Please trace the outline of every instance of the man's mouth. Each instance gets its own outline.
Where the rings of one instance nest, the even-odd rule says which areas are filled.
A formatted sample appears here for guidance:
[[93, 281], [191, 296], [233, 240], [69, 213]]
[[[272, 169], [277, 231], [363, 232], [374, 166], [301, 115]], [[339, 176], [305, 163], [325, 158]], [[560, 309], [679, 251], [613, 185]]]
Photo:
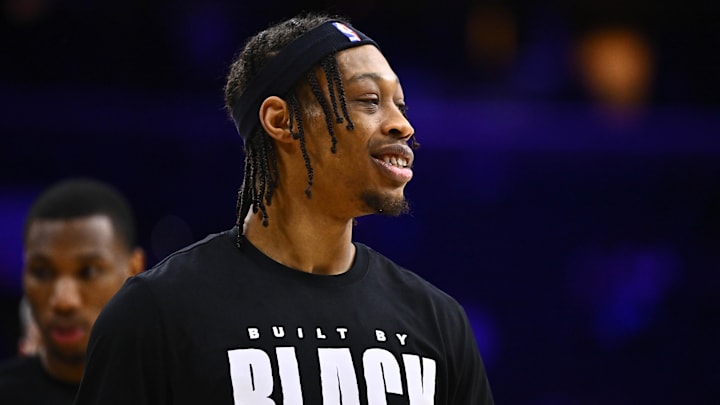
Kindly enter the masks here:
[[412, 166], [414, 155], [411, 149], [407, 145], [399, 144], [390, 144], [373, 150], [372, 157], [389, 165], [401, 168], [408, 168]]
[[376, 158], [385, 162], [383, 163], [390, 165], [401, 168], [407, 168], [409, 165], [409, 160], [404, 157], [400, 156], [388, 155], [384, 155]]
[[398, 185], [404, 184], [410, 181], [413, 176], [413, 172], [410, 166], [411, 162], [405, 157], [393, 155], [381, 155], [379, 156], [373, 156], [373, 160], [378, 166], [383, 173], [395, 183]]
[[75, 344], [81, 341], [85, 334], [85, 329], [79, 326], [55, 326], [50, 329], [50, 334], [51, 338], [56, 344], [63, 345], [68, 345]]

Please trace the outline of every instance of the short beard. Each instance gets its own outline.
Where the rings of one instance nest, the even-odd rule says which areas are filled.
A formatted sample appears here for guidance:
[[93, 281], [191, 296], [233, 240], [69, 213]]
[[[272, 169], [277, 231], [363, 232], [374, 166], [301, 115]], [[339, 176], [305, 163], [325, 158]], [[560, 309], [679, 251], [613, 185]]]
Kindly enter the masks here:
[[361, 193], [360, 197], [367, 207], [371, 209], [375, 213], [395, 217], [403, 214], [407, 214], [410, 210], [408, 202], [404, 197], [398, 198], [391, 197], [368, 191], [365, 191]]

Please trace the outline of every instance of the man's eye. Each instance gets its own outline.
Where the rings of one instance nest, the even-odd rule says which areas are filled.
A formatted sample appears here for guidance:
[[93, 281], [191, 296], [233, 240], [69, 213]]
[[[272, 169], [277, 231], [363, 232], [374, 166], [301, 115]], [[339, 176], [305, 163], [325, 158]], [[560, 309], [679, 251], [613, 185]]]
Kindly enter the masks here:
[[397, 106], [400, 111], [404, 117], [405, 116], [407, 119], [407, 113], [408, 109], [407, 105], [403, 104], [398, 104]]
[[49, 268], [43, 267], [39, 267], [37, 268], [33, 268], [29, 269], [28, 274], [39, 281], [46, 281], [52, 279], [54, 274]]

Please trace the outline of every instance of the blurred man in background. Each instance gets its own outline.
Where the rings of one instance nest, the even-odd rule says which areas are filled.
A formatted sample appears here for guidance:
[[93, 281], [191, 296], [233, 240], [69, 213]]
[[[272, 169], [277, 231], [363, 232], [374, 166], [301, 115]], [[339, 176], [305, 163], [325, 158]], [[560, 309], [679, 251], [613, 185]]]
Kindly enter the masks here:
[[30, 308], [30, 318], [36, 321], [40, 337], [39, 350], [35, 354], [19, 351], [21, 355], [0, 365], [0, 398], [3, 404], [48, 404], [59, 405], [72, 403], [84, 370], [87, 345], [91, 329], [100, 311], [128, 277], [143, 271], [145, 264], [144, 251], [136, 246], [134, 217], [128, 202], [118, 191], [106, 184], [91, 179], [68, 179], [53, 186], [40, 196], [32, 206], [25, 222], [23, 238], [24, 248], [23, 289]]

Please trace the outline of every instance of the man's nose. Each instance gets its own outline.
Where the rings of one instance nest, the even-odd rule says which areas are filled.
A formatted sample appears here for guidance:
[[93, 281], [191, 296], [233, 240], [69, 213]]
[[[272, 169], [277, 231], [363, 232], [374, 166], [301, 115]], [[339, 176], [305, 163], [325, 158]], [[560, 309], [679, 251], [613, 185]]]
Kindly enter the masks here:
[[81, 303], [81, 298], [78, 283], [77, 281], [69, 277], [61, 277], [56, 281], [50, 301], [52, 310], [56, 312], [71, 312], [77, 309]]
[[405, 115], [400, 109], [399, 107], [394, 107], [391, 111], [388, 116], [383, 129], [386, 134], [406, 141], [414, 135], [414, 129]]

